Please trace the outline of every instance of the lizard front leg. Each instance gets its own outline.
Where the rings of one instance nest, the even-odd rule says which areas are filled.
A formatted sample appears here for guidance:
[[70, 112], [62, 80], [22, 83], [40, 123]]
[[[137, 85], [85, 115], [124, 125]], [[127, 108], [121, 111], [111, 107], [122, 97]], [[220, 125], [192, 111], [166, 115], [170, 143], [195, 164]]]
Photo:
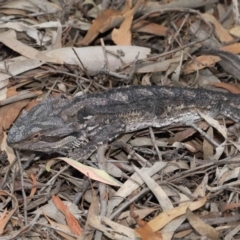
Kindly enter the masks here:
[[99, 131], [93, 136], [88, 141], [85, 146], [82, 146], [78, 148], [75, 148], [73, 151], [69, 153], [69, 157], [74, 159], [78, 161], [86, 160], [89, 157], [96, 151], [98, 147], [104, 144], [111, 142], [121, 134], [125, 132], [126, 126], [125, 124], [120, 118], [109, 123], [109, 125], [104, 125], [103, 127], [99, 127]]

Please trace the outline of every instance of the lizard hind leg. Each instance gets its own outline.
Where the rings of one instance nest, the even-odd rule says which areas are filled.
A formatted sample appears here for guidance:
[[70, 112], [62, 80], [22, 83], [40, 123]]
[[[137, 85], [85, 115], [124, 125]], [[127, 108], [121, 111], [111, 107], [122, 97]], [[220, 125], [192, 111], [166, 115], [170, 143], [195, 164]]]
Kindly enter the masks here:
[[126, 126], [124, 122], [120, 119], [118, 119], [113, 121], [108, 125], [106, 125], [97, 132], [89, 141], [84, 147], [75, 148], [72, 152], [69, 153], [69, 157], [70, 157], [76, 160], [85, 160], [89, 157], [96, 151], [98, 147], [106, 143], [108, 143], [112, 141], [116, 138], [121, 134], [125, 132]]

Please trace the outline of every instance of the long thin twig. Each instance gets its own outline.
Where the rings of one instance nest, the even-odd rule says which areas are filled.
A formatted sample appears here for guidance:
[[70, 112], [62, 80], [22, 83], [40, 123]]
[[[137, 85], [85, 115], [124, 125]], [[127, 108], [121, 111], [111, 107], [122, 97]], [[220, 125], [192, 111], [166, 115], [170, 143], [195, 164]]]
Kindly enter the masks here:
[[[99, 182], [99, 186], [100, 204], [100, 216], [106, 216], [107, 208], [108, 197], [107, 190], [107, 185], [104, 183]], [[105, 153], [108, 147], [108, 145], [106, 144], [99, 147], [97, 152], [98, 166], [100, 170], [106, 171], [106, 164], [105, 157]], [[102, 238], [102, 232], [101, 232], [97, 230], [94, 239], [97, 240], [101, 240]]]
[[23, 171], [20, 157], [18, 151], [16, 151], [16, 155], [18, 163], [20, 173], [21, 185], [22, 194], [23, 198], [24, 214], [25, 226], [29, 225], [28, 224], [27, 211], [27, 198], [24, 187], [25, 183], [24, 185]]

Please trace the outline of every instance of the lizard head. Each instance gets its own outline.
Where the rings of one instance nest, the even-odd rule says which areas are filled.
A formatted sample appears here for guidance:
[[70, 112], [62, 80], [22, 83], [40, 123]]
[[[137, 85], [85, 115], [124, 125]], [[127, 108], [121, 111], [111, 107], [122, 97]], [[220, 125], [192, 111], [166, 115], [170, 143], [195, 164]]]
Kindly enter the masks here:
[[63, 152], [73, 148], [83, 143], [77, 139], [76, 132], [73, 128], [71, 124], [65, 122], [61, 117], [54, 113], [51, 100], [48, 100], [43, 102], [31, 109], [28, 113], [24, 112], [16, 121], [13, 125], [8, 134], [7, 142], [11, 147], [19, 149], [35, 151], [48, 152]]

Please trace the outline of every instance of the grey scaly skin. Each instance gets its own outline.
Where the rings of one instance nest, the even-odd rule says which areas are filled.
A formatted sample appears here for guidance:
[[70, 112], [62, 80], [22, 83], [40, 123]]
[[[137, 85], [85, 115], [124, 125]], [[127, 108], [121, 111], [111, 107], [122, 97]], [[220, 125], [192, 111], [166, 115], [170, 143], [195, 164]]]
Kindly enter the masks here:
[[240, 121], [240, 95], [228, 93], [223, 93], [202, 89], [196, 89], [150, 86], [132, 86], [112, 89], [101, 93], [72, 98], [71, 100], [61, 98], [49, 99], [40, 103], [28, 112], [19, 117], [10, 130], [8, 134], [7, 142], [11, 147], [19, 149], [51, 153], [53, 152], [66, 153], [74, 159], [84, 159], [88, 157], [101, 145], [112, 141], [123, 133], [130, 132], [149, 127], [154, 127], [158, 128], [175, 125], [181, 125], [198, 121], [200, 117], [197, 110], [213, 116], [220, 114], [230, 118], [236, 122]]

